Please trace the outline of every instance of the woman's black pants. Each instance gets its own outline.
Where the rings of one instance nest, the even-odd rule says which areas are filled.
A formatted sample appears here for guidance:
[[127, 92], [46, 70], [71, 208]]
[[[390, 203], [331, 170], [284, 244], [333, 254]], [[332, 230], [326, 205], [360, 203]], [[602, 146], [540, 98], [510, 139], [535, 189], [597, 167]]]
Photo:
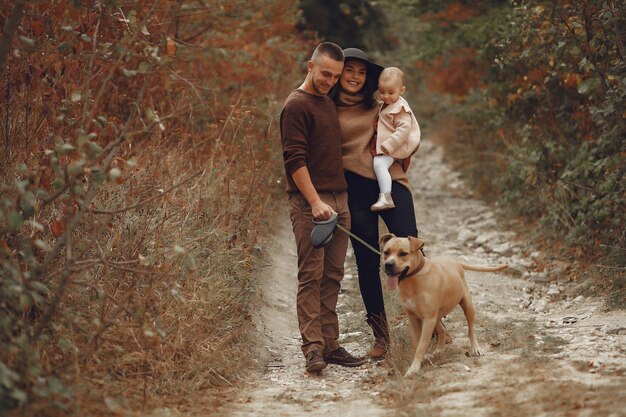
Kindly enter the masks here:
[[[379, 247], [379, 237], [378, 216], [382, 217], [389, 231], [399, 237], [417, 236], [418, 232], [416, 224], [413, 200], [411, 192], [405, 187], [394, 180], [392, 184], [392, 197], [396, 208], [373, 213], [370, 209], [371, 205], [377, 201], [379, 191], [378, 182], [347, 171], [345, 175], [348, 185], [348, 201], [351, 218], [351, 232], [375, 248]], [[384, 304], [380, 273], [380, 256], [352, 237], [351, 241], [354, 251], [361, 294], [368, 317], [384, 315]]]

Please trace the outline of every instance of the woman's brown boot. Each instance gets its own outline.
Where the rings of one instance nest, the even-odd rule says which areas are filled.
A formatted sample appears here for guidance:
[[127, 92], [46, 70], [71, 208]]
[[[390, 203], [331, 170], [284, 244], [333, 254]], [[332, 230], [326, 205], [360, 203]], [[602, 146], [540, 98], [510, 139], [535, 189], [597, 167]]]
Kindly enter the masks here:
[[374, 346], [367, 354], [373, 359], [381, 359], [386, 355], [390, 341], [388, 327], [385, 312], [368, 315], [366, 320], [368, 324], [372, 328], [375, 339]]
[[374, 345], [373, 345], [372, 349], [368, 352], [368, 356], [373, 359], [380, 359], [384, 358], [387, 352], [388, 342], [387, 340], [381, 339], [375, 339]]

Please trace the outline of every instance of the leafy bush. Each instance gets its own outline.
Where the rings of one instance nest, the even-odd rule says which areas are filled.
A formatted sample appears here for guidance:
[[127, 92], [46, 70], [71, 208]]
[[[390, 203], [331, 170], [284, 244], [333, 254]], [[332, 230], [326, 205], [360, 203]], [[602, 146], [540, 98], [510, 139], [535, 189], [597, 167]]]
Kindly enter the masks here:
[[[594, 247], [601, 243], [626, 247], [622, 223], [625, 204], [626, 170], [622, 154], [626, 149], [625, 141], [626, 127], [622, 110], [626, 102], [626, 71], [624, 58], [619, 49], [619, 22], [624, 20], [624, 10], [617, 9], [609, 3], [597, 1], [586, 4], [556, 6], [537, 4], [532, 7], [522, 6], [515, 10], [515, 20], [520, 24], [496, 59], [501, 63], [500, 78], [506, 85], [498, 97], [501, 105], [507, 105], [507, 121], [515, 131], [527, 130], [531, 133], [522, 141], [517, 141], [511, 149], [514, 154], [534, 157], [533, 179], [546, 198], [540, 208], [542, 223], [564, 238], [567, 244]], [[509, 177], [528, 176], [522, 171], [509, 171]], [[502, 188], [506, 197], [508, 189]]]
[[0, 45], [9, 52], [2, 63], [0, 122], [1, 159], [0, 242], [0, 411], [20, 408], [21, 415], [98, 414], [186, 401], [186, 393], [236, 381], [251, 359], [240, 351], [250, 339], [250, 305], [256, 293], [254, 269], [258, 255], [255, 249], [277, 170], [271, 143], [278, 143], [274, 121], [282, 98], [302, 76], [298, 66], [309, 43], [295, 36], [294, 1], [257, 1], [242, 10], [227, 2], [150, 1], [123, 3], [114, 0], [92, 3], [57, 0], [42, 2], [15, 2], [12, 10], [2, 9], [3, 30], [14, 31], [13, 42]]
[[516, 214], [526, 216], [544, 238], [563, 243], [581, 256], [590, 252], [607, 260], [607, 268], [616, 268], [615, 283], [623, 276], [626, 245], [625, 219], [626, 207], [626, 112], [626, 54], [624, 28], [626, 8], [622, 3], [597, 0], [584, 2], [513, 1], [467, 2], [449, 1], [433, 3], [414, 0], [397, 6], [389, 2], [382, 8], [393, 15], [387, 19], [397, 22], [398, 50], [388, 54], [387, 60], [416, 63], [408, 78], [425, 81], [413, 86], [417, 111], [434, 106], [435, 110], [423, 114], [426, 127], [433, 117], [456, 127], [447, 146], [453, 150], [458, 165], [483, 197], [501, 202]]

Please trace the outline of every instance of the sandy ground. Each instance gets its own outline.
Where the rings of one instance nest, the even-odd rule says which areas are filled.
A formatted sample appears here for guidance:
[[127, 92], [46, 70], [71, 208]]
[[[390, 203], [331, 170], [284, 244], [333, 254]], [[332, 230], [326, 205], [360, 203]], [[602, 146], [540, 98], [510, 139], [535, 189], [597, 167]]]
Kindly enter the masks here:
[[[530, 245], [517, 242], [513, 233], [502, 228], [493, 212], [482, 202], [473, 198], [457, 175], [442, 162], [442, 149], [425, 140], [413, 161], [409, 173], [415, 196], [416, 216], [421, 238], [426, 240], [426, 256], [449, 255], [477, 264], [509, 263], [511, 269], [497, 274], [466, 272], [477, 312], [477, 334], [486, 356], [472, 359], [464, 354], [469, 346], [466, 323], [459, 307], [445, 320], [453, 340], [444, 353], [428, 357], [418, 377], [408, 380], [401, 377], [411, 361], [410, 342], [405, 317], [397, 303], [397, 293], [385, 293], [393, 340], [388, 360], [370, 361], [360, 368], [344, 368], [330, 364], [318, 377], [305, 373], [295, 312], [296, 276], [296, 256], [290, 224], [286, 211], [277, 214], [277, 237], [266, 249], [272, 264], [263, 271], [263, 305], [259, 308], [256, 325], [261, 335], [260, 373], [251, 372], [248, 384], [234, 402], [220, 410], [220, 414], [232, 416], [318, 416], [326, 414], [357, 417], [378, 416], [626, 416], [626, 311], [608, 311], [601, 299], [577, 296], [574, 283], [565, 276], [571, 265], [553, 264], [552, 269], [538, 273], [533, 270], [535, 262], [543, 254], [533, 252]], [[338, 309], [343, 346], [356, 355], [365, 356], [373, 340], [364, 320], [353, 257], [349, 252]]]

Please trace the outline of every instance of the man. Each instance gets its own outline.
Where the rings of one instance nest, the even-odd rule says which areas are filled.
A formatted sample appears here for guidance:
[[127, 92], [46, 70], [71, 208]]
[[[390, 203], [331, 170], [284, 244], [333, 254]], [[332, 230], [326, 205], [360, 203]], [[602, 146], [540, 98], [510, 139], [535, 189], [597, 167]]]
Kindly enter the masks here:
[[302, 341], [302, 351], [306, 359], [306, 371], [319, 372], [329, 363], [345, 366], [361, 366], [365, 361], [352, 356], [338, 344], [339, 329], [336, 308], [348, 242], [348, 234], [338, 233], [325, 247], [316, 249], [311, 246], [310, 236], [313, 226], [312, 219], [326, 220], [336, 212], [341, 225], [350, 228], [350, 221], [342, 159], [340, 127], [334, 103], [326, 94], [336, 84], [343, 69], [343, 51], [335, 43], [325, 42], [318, 45], [307, 65], [308, 73], [302, 85], [291, 93], [285, 102], [280, 118], [281, 136], [291, 219], [297, 247], [298, 259], [298, 275], [297, 312]]

